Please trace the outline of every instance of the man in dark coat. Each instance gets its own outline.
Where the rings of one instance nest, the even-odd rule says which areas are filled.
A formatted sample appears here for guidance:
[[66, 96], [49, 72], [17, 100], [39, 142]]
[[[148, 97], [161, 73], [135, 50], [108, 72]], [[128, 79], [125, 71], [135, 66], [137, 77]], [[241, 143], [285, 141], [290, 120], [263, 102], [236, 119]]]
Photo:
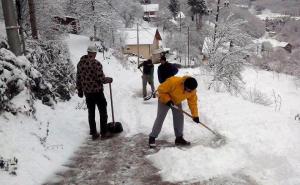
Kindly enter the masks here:
[[154, 66], [151, 59], [149, 59], [141, 63], [138, 67], [139, 68], [143, 66], [143, 73], [142, 77], [143, 85], [143, 97], [145, 98], [147, 95], [147, 83], [149, 83], [151, 87], [152, 93], [153, 95], [155, 90], [154, 83], [153, 74], [154, 70]]
[[161, 63], [158, 68], [158, 79], [160, 83], [162, 83], [167, 79], [172, 76], [173, 76], [178, 73], [178, 68], [174, 65], [166, 61], [166, 57], [165, 56], [161, 56], [160, 61]]
[[95, 58], [97, 54], [97, 50], [96, 46], [92, 45], [87, 48], [88, 54], [81, 57], [81, 58], [77, 66], [77, 73], [76, 86], [78, 91], [78, 95], [81, 99], [84, 94], [86, 98], [86, 102], [88, 110], [88, 118], [90, 129], [90, 134], [93, 140], [98, 139], [99, 135], [97, 131], [95, 119], [95, 108], [97, 104], [100, 115], [100, 132], [102, 140], [109, 137], [107, 129], [107, 104], [106, 99], [103, 92], [103, 84], [108, 83], [112, 83], [113, 79], [109, 77], [105, 77], [104, 72], [103, 74], [102, 64], [97, 60]]

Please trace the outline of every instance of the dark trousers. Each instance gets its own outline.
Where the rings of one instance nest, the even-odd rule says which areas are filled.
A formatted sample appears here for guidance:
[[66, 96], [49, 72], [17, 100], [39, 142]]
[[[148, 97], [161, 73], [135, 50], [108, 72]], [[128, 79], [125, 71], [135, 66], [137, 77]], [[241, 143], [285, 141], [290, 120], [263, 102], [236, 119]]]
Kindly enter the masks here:
[[97, 133], [97, 131], [95, 119], [95, 108], [97, 104], [100, 116], [100, 133], [101, 135], [106, 133], [107, 131], [107, 117], [108, 119], [107, 110], [107, 104], [103, 91], [100, 92], [96, 93], [87, 93], [85, 94], [86, 98], [86, 102], [88, 110], [88, 117], [90, 129], [90, 133], [93, 135]]

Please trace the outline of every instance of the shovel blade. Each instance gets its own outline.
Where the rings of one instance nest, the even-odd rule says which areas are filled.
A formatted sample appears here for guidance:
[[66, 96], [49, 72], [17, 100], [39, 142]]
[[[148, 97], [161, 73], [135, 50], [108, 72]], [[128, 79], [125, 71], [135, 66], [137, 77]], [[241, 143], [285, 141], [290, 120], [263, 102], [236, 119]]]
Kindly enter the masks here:
[[226, 138], [223, 136], [219, 134], [217, 135], [216, 136], [213, 140], [212, 140], [210, 144], [212, 146], [210, 147], [216, 148], [220, 147], [226, 144]]
[[114, 133], [121, 133], [123, 130], [122, 124], [119, 122], [111, 122], [109, 123], [108, 124], [108, 128], [109, 132]]

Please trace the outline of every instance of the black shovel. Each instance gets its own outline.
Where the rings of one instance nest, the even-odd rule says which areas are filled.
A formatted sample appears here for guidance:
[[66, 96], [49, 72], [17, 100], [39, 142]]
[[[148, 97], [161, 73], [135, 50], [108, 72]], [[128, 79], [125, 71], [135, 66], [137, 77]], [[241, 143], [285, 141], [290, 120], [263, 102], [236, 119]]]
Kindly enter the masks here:
[[121, 133], [123, 130], [122, 124], [119, 122], [115, 122], [114, 117], [113, 103], [112, 92], [111, 83], [109, 83], [110, 95], [111, 104], [112, 118], [112, 122], [109, 122], [108, 125], [108, 131], [112, 133]]

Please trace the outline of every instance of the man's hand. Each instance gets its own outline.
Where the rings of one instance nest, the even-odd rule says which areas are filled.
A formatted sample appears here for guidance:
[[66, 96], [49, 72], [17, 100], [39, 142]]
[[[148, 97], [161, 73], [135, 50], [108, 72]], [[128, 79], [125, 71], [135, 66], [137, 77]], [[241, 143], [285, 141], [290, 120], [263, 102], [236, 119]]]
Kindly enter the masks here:
[[200, 123], [199, 118], [200, 117], [194, 117], [193, 120], [194, 122], [199, 123]]
[[103, 84], [104, 82], [104, 84], [108, 83], [112, 83], [113, 82], [113, 78], [109, 77], [105, 77]]
[[78, 96], [81, 98], [83, 98], [83, 91], [78, 91]]
[[172, 102], [171, 100], [167, 102], [166, 105], [170, 107], [174, 105], [173, 100]]

